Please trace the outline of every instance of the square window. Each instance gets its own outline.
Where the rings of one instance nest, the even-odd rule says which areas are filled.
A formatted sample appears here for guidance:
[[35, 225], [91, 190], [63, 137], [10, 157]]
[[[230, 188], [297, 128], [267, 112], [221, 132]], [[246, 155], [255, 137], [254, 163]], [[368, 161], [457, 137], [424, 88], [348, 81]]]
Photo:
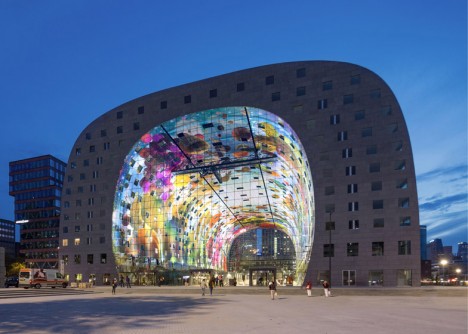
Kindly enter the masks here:
[[301, 78], [306, 76], [306, 69], [304, 68], [300, 68], [296, 70], [296, 78]]
[[133, 122], [133, 130], [139, 130], [140, 129], [140, 125], [139, 122], [135, 122], [134, 124]]
[[328, 103], [327, 99], [321, 99], [319, 100], [318, 100], [317, 104], [317, 108], [320, 110], [326, 109], [328, 107]]
[[392, 114], [392, 110], [391, 106], [384, 106], [383, 108], [382, 106], [381, 112], [383, 116], [390, 116]]
[[351, 158], [352, 156], [352, 148], [346, 148], [342, 150], [342, 158]]
[[214, 98], [217, 97], [217, 89], [213, 89], [209, 91], [209, 96], [210, 98]]
[[334, 244], [324, 244], [323, 247], [323, 256], [326, 257], [334, 257]]
[[279, 101], [281, 97], [280, 96], [280, 92], [274, 92], [276, 93], [272, 93], [272, 101]]
[[334, 115], [331, 115], [330, 118], [330, 124], [332, 125], [336, 125], [340, 123], [340, 115], [338, 114]]
[[116, 129], [117, 134], [119, 134], [123, 133], [123, 126], [118, 126]]
[[370, 97], [373, 99], [379, 99], [381, 97], [381, 93], [380, 89], [372, 89], [370, 93]]
[[167, 109], [167, 101], [161, 101], [160, 104], [160, 109]]
[[68, 233], [68, 226], [64, 226], [66, 227], [63, 227], [63, 233]]
[[245, 89], [245, 83], [243, 82], [239, 83], [238, 82], [236, 88], [238, 93], [239, 92], [246, 90]]
[[87, 133], [86, 132], [85, 137], [86, 140], [90, 140], [91, 138], [91, 133]]
[[138, 114], [144, 114], [144, 106], [140, 106], [139, 108], [138, 106], [138, 112], [137, 110]]
[[325, 213], [331, 213], [335, 211], [335, 205], [333, 204], [326, 204], [325, 207]]
[[106, 130], [102, 130], [100, 131], [101, 137], [103, 137], [107, 136], [107, 131]]
[[93, 264], [93, 254], [87, 254], [87, 264]]
[[370, 127], [362, 129], [361, 133], [361, 137], [371, 137], [373, 132], [372, 127]]
[[346, 176], [349, 176], [356, 175], [356, 167], [354, 166], [346, 166], [345, 173]]
[[359, 229], [359, 220], [349, 220], [349, 229], [354, 230]]
[[404, 180], [398, 180], [396, 183], [396, 188], [399, 189], [407, 189], [408, 187], [408, 183], [407, 179], [402, 179]]
[[411, 217], [409, 216], [405, 216], [407, 217], [400, 217], [400, 226], [410, 226], [411, 224]]
[[348, 139], [348, 135], [347, 131], [340, 131], [339, 133], [338, 131], [337, 140], [340, 141], [346, 141]]
[[302, 87], [297, 87], [296, 90], [296, 96], [304, 96], [306, 93], [306, 87], [304, 86], [300, 86]]
[[398, 204], [399, 208], [409, 208], [409, 198], [401, 198], [398, 200]]
[[322, 89], [323, 91], [332, 90], [333, 86], [333, 82], [331, 81], [324, 81], [326, 82], [322, 82]]
[[274, 77], [272, 74], [271, 76], [267, 76], [265, 79], [265, 83], [266, 85], [270, 85], [274, 84]]
[[91, 145], [89, 148], [89, 152], [92, 153], [96, 151], [95, 145]]
[[75, 155], [79, 156], [81, 153], [81, 148], [76, 148], [75, 151]]
[[334, 186], [326, 186], [325, 189], [325, 194], [326, 196], [333, 195], [335, 192]]
[[405, 160], [398, 160], [400, 161], [396, 161], [394, 165], [394, 169], [397, 170], [398, 170], [402, 171], [406, 169], [406, 164]]
[[188, 95], [184, 96], [184, 104], [188, 104], [191, 103], [191, 95]]
[[354, 116], [355, 121], [357, 121], [365, 119], [365, 112], [362, 110], [355, 112], [355, 118]]
[[347, 256], [358, 256], [359, 248], [359, 243], [347, 243]]
[[123, 111], [118, 111], [116, 115], [117, 119], [122, 119], [123, 117]]
[[80, 232], [80, 226], [79, 225], [75, 225], [75, 232]]
[[64, 247], [68, 246], [68, 239], [63, 239], [62, 242], [62, 246]]
[[84, 161], [83, 159], [83, 166], [87, 167], [88, 165], [89, 167], [89, 159], [85, 159]]
[[372, 155], [377, 154], [377, 146], [375, 145], [370, 145], [372, 146], [367, 146], [366, 150], [366, 154], [368, 155]]
[[403, 241], [398, 241], [398, 255], [411, 255], [411, 241], [409, 240], [401, 240]]
[[74, 241], [74, 245], [76, 246], [80, 245], [80, 238], [75, 238]]
[[349, 202], [348, 205], [348, 211], [353, 212], [359, 211], [359, 203], [357, 202]]
[[373, 227], [376, 228], [383, 228], [384, 226], [384, 218], [375, 218], [373, 221]]
[[107, 254], [101, 254], [100, 256], [100, 260], [101, 264], [106, 264], [107, 262]]
[[348, 184], [347, 187], [347, 192], [350, 194], [359, 192], [358, 191], [358, 184]]
[[81, 262], [81, 256], [79, 254], [75, 254], [74, 257], [74, 263], [76, 264], [80, 264]]
[[383, 256], [384, 254], [384, 242], [372, 242], [372, 256]]
[[99, 239], [100, 244], [104, 244], [105, 242], [105, 237], [101, 236]]
[[369, 172], [371, 173], [375, 173], [380, 172], [380, 162], [376, 162], [374, 163], [370, 163], [369, 168]]
[[353, 85], [360, 84], [361, 80], [361, 78], [359, 74], [357, 75], [355, 75], [351, 76], [350, 80], [350, 84]]
[[371, 183], [371, 191], [381, 191], [382, 189], [382, 182], [380, 181], [375, 181]]
[[343, 98], [343, 103], [344, 105], [353, 103], [354, 102], [354, 98], [353, 94], [347, 94], [349, 95], [344, 95]]
[[373, 208], [374, 210], [383, 209], [384, 207], [384, 201], [382, 200], [373, 200]]

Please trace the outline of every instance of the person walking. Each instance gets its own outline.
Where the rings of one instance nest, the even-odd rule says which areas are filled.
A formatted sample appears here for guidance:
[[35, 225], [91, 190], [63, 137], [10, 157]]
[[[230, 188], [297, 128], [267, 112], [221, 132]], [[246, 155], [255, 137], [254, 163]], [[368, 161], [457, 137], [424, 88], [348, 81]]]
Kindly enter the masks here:
[[306, 285], [307, 296], [310, 297], [312, 297], [312, 284], [309, 280]]
[[210, 295], [212, 295], [213, 289], [216, 283], [216, 281], [214, 277], [211, 277], [209, 281], [209, 282], [208, 286], [209, 284]]
[[131, 288], [131, 285], [129, 276], [127, 274], [126, 279], [126, 286], [127, 288]]
[[122, 287], [123, 289], [124, 285], [124, 278], [122, 274], [120, 277], [120, 279], [119, 283], [120, 287]]
[[202, 293], [202, 296], [205, 296], [205, 291], [207, 286], [206, 281], [204, 278], [200, 284], [201, 289]]
[[116, 294], [116, 290], [117, 284], [118, 286], [117, 280], [115, 277], [112, 282], [112, 295], [115, 295]]
[[271, 295], [271, 299], [273, 300], [275, 299], [276, 291], [276, 285], [274, 281], [270, 281], [269, 286], [270, 293]]
[[324, 293], [325, 297], [330, 297], [331, 295], [330, 290], [330, 286], [328, 282], [329, 281], [324, 281], [323, 284], [322, 283], [324, 289]]

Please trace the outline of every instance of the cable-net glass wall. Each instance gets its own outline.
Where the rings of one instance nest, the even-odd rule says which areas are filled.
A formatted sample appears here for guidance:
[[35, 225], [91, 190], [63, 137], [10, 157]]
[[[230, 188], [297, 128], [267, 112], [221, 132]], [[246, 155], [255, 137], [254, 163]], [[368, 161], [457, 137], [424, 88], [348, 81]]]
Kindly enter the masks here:
[[235, 239], [252, 230], [274, 230], [287, 237], [290, 242], [280, 243], [280, 250], [277, 240], [263, 246], [272, 249], [268, 252], [287, 252], [282, 249], [288, 245], [292, 260], [294, 284], [302, 284], [310, 257], [314, 229], [313, 188], [309, 165], [302, 146], [293, 130], [278, 116], [258, 108], [240, 107], [225, 107], [191, 114], [171, 120], [155, 127], [135, 144], [125, 159], [117, 185], [113, 213], [113, 247], [117, 268], [120, 273], [143, 276], [153, 282], [178, 271], [185, 280], [192, 279], [201, 272], [235, 278], [240, 272], [230, 265], [230, 251]]

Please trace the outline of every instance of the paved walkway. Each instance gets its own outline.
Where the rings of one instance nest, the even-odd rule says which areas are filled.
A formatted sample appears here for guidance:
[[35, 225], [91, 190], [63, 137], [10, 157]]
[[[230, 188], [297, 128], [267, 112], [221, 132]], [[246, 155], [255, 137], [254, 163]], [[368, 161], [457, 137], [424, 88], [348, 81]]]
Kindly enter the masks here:
[[267, 290], [251, 289], [251, 293], [230, 292], [231, 289], [217, 288], [213, 296], [201, 296], [195, 287], [175, 289], [181, 293], [171, 293], [172, 289], [155, 287], [119, 288], [116, 295], [111, 295], [109, 287], [100, 287], [92, 294], [8, 298], [0, 300], [0, 333], [205, 333], [283, 333], [421, 333], [428, 334], [436, 333], [467, 334], [467, 308], [466, 289], [458, 289], [457, 297], [450, 297], [427, 293], [417, 293], [425, 289], [401, 290], [414, 292], [408, 296], [394, 292], [379, 296], [338, 294], [330, 298], [318, 296], [320, 289], [316, 289], [314, 297], [308, 298], [304, 291], [296, 289], [280, 295], [278, 299], [271, 300]]

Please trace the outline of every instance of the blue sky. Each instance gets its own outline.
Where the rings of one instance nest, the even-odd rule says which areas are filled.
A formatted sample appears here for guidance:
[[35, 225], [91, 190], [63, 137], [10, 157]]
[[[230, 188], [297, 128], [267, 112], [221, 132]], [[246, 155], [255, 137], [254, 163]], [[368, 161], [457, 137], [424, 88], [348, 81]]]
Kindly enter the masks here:
[[50, 153], [66, 162], [75, 140], [86, 125], [105, 112], [127, 101], [155, 91], [229, 72], [273, 63], [301, 60], [330, 60], [350, 62], [366, 67], [381, 76], [393, 90], [403, 110], [412, 142], [418, 185], [421, 224], [428, 225], [428, 240], [441, 237], [445, 245], [454, 245], [461, 241], [468, 241], [467, 155], [467, 5], [465, 0], [403, 0], [381, 1], [370, 0], [290, 1], [183, 1], [86, 1], [35, 1], [1, 0], [0, 5], [0, 107], [2, 118], [0, 168], [0, 218], [13, 219], [13, 200], [8, 194], [8, 162]]

